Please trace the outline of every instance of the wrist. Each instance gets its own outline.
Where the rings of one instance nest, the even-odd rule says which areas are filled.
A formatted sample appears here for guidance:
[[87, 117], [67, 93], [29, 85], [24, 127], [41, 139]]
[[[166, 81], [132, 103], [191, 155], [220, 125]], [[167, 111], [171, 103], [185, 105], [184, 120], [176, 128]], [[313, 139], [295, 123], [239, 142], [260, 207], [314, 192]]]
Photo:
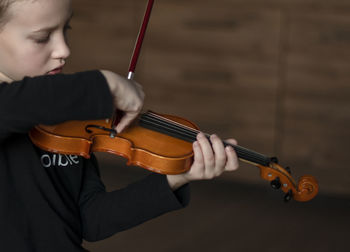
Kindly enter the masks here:
[[118, 92], [118, 84], [116, 80], [119, 76], [115, 73], [112, 72], [108, 70], [100, 70], [100, 71], [105, 78], [108, 85], [111, 93], [114, 95]]
[[167, 179], [169, 185], [172, 190], [175, 190], [188, 183], [189, 183], [189, 179], [188, 181], [183, 175], [166, 175]]

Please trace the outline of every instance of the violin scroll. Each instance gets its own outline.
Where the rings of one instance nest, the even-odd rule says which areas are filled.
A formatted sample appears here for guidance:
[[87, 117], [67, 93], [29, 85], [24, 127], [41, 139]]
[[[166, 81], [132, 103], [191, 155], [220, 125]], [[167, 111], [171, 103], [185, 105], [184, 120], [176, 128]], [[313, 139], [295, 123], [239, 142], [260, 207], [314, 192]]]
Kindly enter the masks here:
[[298, 201], [308, 201], [312, 199], [317, 195], [319, 188], [318, 189], [318, 184], [316, 180], [313, 176], [307, 175], [300, 177], [298, 184], [298, 193], [293, 197]]
[[297, 184], [291, 176], [289, 171], [288, 171], [279, 165], [275, 163], [271, 162], [269, 166], [257, 165], [260, 169], [260, 173], [262, 178], [266, 180], [271, 182], [271, 186], [275, 189], [282, 189], [282, 191], [286, 193], [285, 197], [285, 201], [289, 201], [292, 198], [297, 201], [303, 202], [308, 201], [314, 198], [317, 194], [319, 189], [318, 184], [316, 180], [313, 176], [307, 175], [301, 177]]

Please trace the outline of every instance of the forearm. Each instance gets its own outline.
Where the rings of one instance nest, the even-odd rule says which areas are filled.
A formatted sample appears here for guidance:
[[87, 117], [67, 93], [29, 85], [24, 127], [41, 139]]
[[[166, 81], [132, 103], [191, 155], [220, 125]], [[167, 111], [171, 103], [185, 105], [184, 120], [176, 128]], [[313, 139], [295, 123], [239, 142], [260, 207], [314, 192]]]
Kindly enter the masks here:
[[54, 124], [69, 120], [76, 120], [99, 119], [109, 117], [112, 113], [113, 107], [113, 103], [109, 88], [103, 75], [98, 71], [92, 71], [88, 72], [67, 75], [61, 75], [41, 76], [33, 78], [25, 78], [21, 81], [10, 83], [12, 84], [2, 83], [0, 85], [0, 134], [5, 135], [11, 133], [25, 133], [37, 124]]
[[130, 228], [170, 211], [182, 208], [188, 204], [189, 200], [189, 190], [188, 186], [173, 192], [167, 182], [165, 176], [156, 174], [152, 175], [123, 189], [111, 192], [105, 192], [101, 191], [90, 198], [81, 206], [84, 235], [85, 240], [94, 241], [106, 238], [116, 233]]

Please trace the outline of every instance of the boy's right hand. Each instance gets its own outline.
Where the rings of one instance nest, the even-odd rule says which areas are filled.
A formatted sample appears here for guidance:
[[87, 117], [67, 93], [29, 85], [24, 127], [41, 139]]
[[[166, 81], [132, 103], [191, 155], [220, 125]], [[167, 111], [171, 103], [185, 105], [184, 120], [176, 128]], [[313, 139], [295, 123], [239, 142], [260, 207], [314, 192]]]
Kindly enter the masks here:
[[132, 80], [127, 79], [113, 72], [106, 70], [100, 70], [106, 79], [110, 89], [112, 95], [114, 99], [114, 104], [115, 108], [120, 110], [125, 113], [118, 124], [116, 130], [118, 133], [124, 130], [138, 115], [142, 109], [145, 95], [143, 91], [142, 86], [136, 82]]

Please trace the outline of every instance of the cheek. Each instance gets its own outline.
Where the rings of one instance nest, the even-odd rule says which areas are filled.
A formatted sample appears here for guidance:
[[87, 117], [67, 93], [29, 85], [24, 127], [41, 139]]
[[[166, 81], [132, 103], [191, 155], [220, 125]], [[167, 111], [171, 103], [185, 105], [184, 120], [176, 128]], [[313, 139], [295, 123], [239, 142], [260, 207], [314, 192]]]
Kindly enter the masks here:
[[23, 48], [19, 51], [20, 55], [20, 56], [25, 63], [27, 63], [38, 66], [41, 65], [45, 64], [50, 57], [47, 49], [46, 51], [44, 47], [37, 46], [33, 43], [28, 43], [29, 45], [22, 47]]
[[0, 34], [0, 71], [12, 79], [17, 80], [21, 79], [25, 76], [35, 76], [45, 74], [49, 69], [48, 69], [50, 61], [50, 51], [48, 46], [44, 44], [42, 45], [35, 44], [33, 41], [24, 38], [20, 36], [16, 36], [12, 34]]
[[46, 69], [50, 58], [50, 56], [45, 49], [43, 49], [35, 45], [29, 45], [31, 46], [26, 46], [21, 48], [17, 53], [16, 61], [21, 68], [22, 75], [31, 76], [41, 75], [45, 73], [48, 69]]

